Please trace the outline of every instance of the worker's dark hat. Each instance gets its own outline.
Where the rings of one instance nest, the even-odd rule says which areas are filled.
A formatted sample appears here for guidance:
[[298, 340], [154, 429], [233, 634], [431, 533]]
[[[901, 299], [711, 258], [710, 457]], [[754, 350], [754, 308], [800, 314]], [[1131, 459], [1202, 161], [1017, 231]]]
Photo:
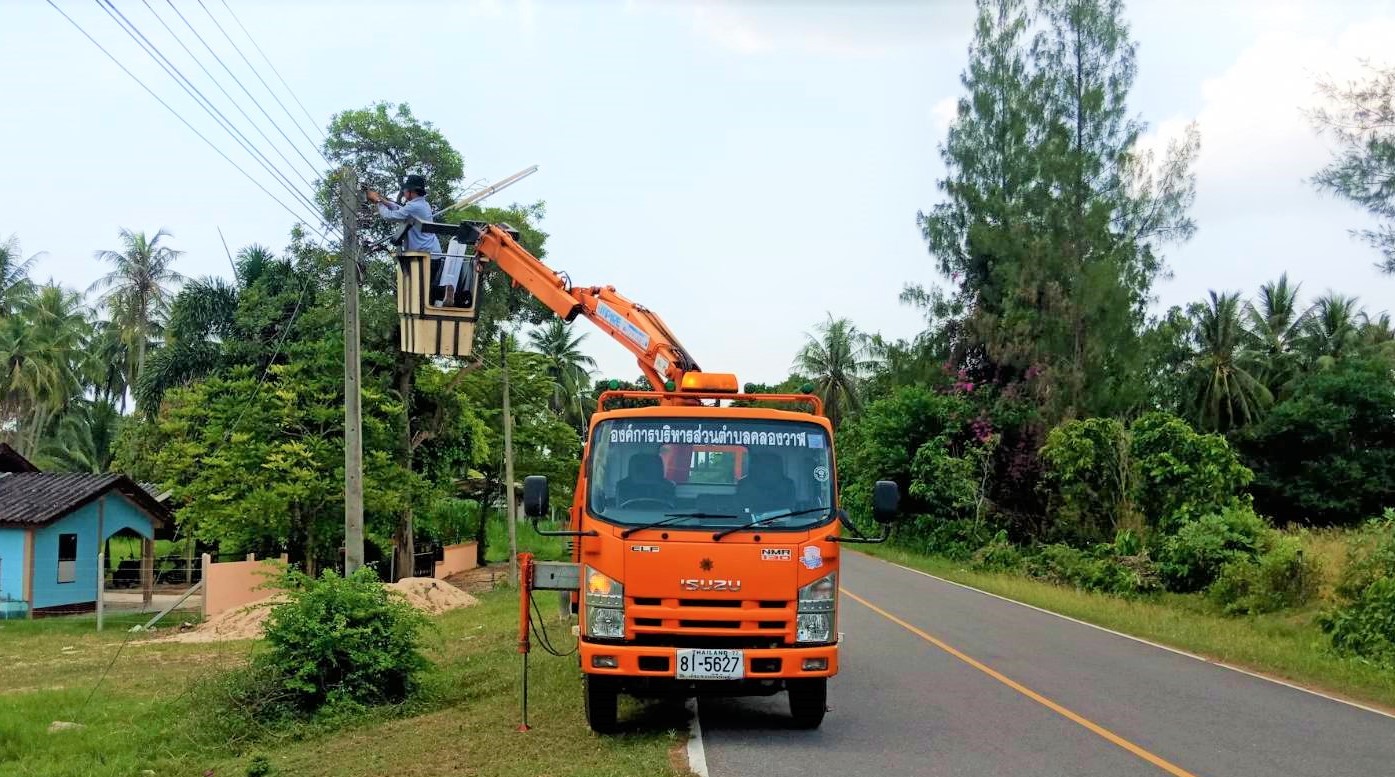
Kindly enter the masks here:
[[421, 175], [414, 174], [406, 176], [402, 185], [402, 190], [418, 190], [424, 192], [427, 186], [425, 177]]

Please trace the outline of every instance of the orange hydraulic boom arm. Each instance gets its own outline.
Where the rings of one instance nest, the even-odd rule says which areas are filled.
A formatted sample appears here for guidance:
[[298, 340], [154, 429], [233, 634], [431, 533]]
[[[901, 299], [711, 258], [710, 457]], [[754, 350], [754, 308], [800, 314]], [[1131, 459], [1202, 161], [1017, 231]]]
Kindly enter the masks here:
[[493, 262], [519, 286], [523, 287], [560, 317], [569, 322], [582, 314], [636, 356], [641, 371], [655, 390], [672, 390], [682, 385], [684, 375], [690, 372], [700, 372], [700, 368], [658, 315], [618, 293], [613, 286], [574, 287], [564, 276], [550, 268], [520, 245], [510, 230], [498, 225], [471, 222], [461, 225], [459, 233], [467, 244], [473, 243], [478, 259]]

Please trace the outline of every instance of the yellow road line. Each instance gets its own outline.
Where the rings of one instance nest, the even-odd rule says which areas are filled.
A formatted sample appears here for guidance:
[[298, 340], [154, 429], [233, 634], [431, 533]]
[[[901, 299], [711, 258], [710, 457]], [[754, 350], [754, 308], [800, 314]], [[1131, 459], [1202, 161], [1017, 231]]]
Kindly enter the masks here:
[[1197, 777], [1194, 774], [1160, 757], [1023, 685], [926, 632], [844, 588], [844, 594], [959, 660], [987, 675], [1017, 692], [1057, 713], [1117, 746], [1154, 765], [1175, 777]]

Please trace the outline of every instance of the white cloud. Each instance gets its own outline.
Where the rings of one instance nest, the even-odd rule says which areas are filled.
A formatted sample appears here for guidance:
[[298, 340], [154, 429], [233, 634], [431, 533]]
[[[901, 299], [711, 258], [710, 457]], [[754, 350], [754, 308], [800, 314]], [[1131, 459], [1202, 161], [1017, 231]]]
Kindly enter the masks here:
[[[1195, 118], [1201, 130], [1202, 148], [1197, 166], [1199, 189], [1217, 201], [1222, 191], [1238, 206], [1247, 198], [1299, 186], [1328, 160], [1330, 150], [1316, 133], [1304, 112], [1318, 104], [1317, 81], [1328, 76], [1341, 80], [1356, 73], [1359, 58], [1388, 56], [1390, 40], [1395, 39], [1395, 18], [1370, 19], [1325, 36], [1306, 33], [1304, 16], [1288, 8], [1266, 19], [1266, 30], [1222, 73], [1201, 83], [1203, 106]], [[1164, 120], [1140, 144], [1160, 151], [1167, 141], [1178, 136], [1189, 120], [1179, 116]]]

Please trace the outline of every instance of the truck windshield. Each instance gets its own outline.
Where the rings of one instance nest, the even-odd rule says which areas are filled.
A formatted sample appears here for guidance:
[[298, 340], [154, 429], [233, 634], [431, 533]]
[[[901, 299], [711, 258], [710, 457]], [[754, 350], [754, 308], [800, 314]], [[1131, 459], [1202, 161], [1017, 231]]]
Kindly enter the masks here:
[[[588, 504], [592, 514], [614, 523], [634, 527], [672, 518], [665, 524], [674, 528], [730, 528], [765, 519], [761, 530], [802, 529], [827, 521], [829, 509], [820, 509], [834, 504], [830, 448], [827, 433], [817, 424], [791, 421], [679, 419], [648, 418], [604, 421], [597, 426], [591, 443]], [[793, 513], [787, 517], [770, 519], [780, 513]]]

